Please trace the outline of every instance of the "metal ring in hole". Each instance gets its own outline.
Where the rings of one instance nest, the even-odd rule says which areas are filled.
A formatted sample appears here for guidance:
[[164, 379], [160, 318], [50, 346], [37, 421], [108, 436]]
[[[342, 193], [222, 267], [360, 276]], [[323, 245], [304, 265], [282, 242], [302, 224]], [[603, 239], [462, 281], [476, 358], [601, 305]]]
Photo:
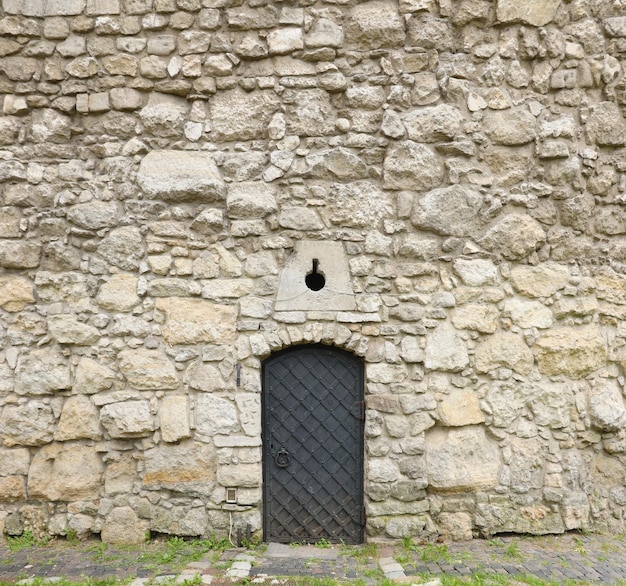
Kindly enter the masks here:
[[289, 452], [284, 449], [280, 449], [282, 450], [278, 451], [275, 457], [275, 462], [277, 466], [281, 468], [285, 468], [290, 465], [291, 459]]

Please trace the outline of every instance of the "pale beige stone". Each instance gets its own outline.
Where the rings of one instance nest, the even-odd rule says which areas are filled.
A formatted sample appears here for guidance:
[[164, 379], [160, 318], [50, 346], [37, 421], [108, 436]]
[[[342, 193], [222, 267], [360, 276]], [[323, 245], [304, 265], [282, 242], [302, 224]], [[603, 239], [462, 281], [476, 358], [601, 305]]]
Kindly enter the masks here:
[[137, 389], [148, 390], [175, 389], [180, 384], [174, 366], [164, 353], [159, 350], [154, 350], [139, 348], [134, 350], [125, 350], [119, 353], [119, 368], [126, 378], [130, 386]]
[[497, 17], [500, 22], [522, 22], [534, 26], [544, 26], [554, 19], [561, 4], [561, 0], [498, 0], [497, 5]]
[[112, 276], [107, 282], [102, 284], [96, 298], [98, 305], [102, 308], [109, 311], [128, 312], [132, 310], [140, 301], [137, 291], [138, 278], [133, 275], [127, 274], [117, 274]]
[[86, 357], [82, 357], [79, 362], [76, 369], [73, 391], [77, 393], [92, 394], [98, 393], [109, 389], [113, 384], [115, 380], [115, 372], [109, 368], [92, 359]]
[[541, 335], [533, 348], [540, 372], [547, 375], [555, 375], [562, 374], [571, 378], [579, 379], [602, 367], [605, 363], [607, 356], [606, 338], [597, 326], [590, 325], [579, 328], [571, 327], [556, 328]]
[[44, 395], [71, 388], [71, 383], [69, 367], [67, 360], [60, 352], [48, 349], [37, 349], [21, 355], [18, 361], [15, 373], [15, 393], [22, 395]]
[[51, 337], [61, 344], [85, 345], [89, 346], [94, 344], [100, 339], [100, 332], [94, 327], [79, 321], [75, 315], [63, 315], [48, 316], [48, 329]]
[[159, 413], [159, 418], [162, 441], [169, 442], [177, 442], [182, 439], [190, 437], [190, 431], [188, 407], [188, 401], [186, 397], [182, 396], [165, 396], [161, 402]]
[[481, 244], [489, 250], [509, 260], [519, 260], [533, 252], [545, 241], [546, 236], [541, 224], [528, 215], [524, 214], [510, 214], [505, 216], [491, 228], [487, 232], [481, 240]]
[[120, 544], [137, 544], [145, 542], [149, 535], [150, 524], [148, 520], [139, 518], [134, 510], [128, 506], [116, 507], [106, 516], [101, 529], [101, 538], [103, 543]]
[[569, 272], [566, 266], [555, 263], [549, 262], [534, 266], [519, 265], [512, 268], [510, 278], [513, 285], [516, 290], [526, 296], [535, 298], [546, 297], [552, 295], [567, 285], [569, 277]]
[[475, 361], [476, 369], [480, 372], [488, 372], [496, 369], [502, 367], [511, 369], [521, 374], [526, 375], [531, 371], [533, 363], [533, 354], [521, 337], [515, 334], [506, 332], [501, 332], [489, 337], [487, 340], [478, 345], [475, 351]]
[[86, 439], [99, 440], [102, 436], [102, 432], [100, 427], [99, 414], [98, 410], [87, 395], [79, 395], [67, 398], [64, 404], [58, 424], [54, 434], [55, 441], [63, 441], [81, 439]]
[[128, 401], [116, 402], [104, 405], [101, 409], [100, 414], [100, 420], [102, 424], [112, 438], [125, 438], [140, 437], [150, 435], [156, 428], [156, 423], [147, 400], [130, 400]]
[[28, 279], [23, 277], [5, 276], [0, 276], [0, 307], [6, 311], [11, 312], [17, 312], [22, 311], [27, 304], [34, 303], [35, 299], [33, 295], [33, 283]]
[[483, 423], [485, 419], [484, 415], [480, 408], [478, 397], [476, 393], [470, 389], [453, 389], [451, 393], [443, 398], [438, 407], [438, 414], [442, 425], [451, 427], [455, 427]]
[[436, 427], [426, 432], [426, 452], [427, 472], [429, 485], [433, 490], [450, 491], [460, 491], [492, 488], [496, 486], [501, 465], [501, 456], [496, 442], [488, 438], [482, 426], [464, 426], [466, 427], [448, 429], [440, 427]]
[[475, 330], [484, 333], [494, 333], [498, 327], [498, 320], [500, 316], [500, 312], [496, 306], [474, 303], [470, 303], [457, 307], [453, 310], [451, 318], [452, 324], [458, 329], [466, 329]]
[[432, 370], [438, 370], [456, 372], [463, 370], [469, 363], [469, 359], [466, 345], [449, 323], [445, 322], [428, 335], [426, 343], [424, 363], [427, 369]]
[[515, 298], [510, 298], [505, 301], [503, 316], [510, 317], [513, 322], [523, 328], [538, 328], [543, 329], [551, 327], [553, 323], [553, 315], [551, 310], [540, 302]]
[[205, 486], [204, 491], [209, 492], [215, 479], [216, 461], [215, 449], [209, 444], [190, 441], [186, 441], [179, 444], [174, 444], [156, 447], [146, 451], [145, 456], [145, 471], [143, 475], [143, 485], [152, 488], [163, 487], [175, 490], [188, 488]]
[[104, 468], [100, 456], [93, 447], [74, 444], [66, 444], [54, 443], [41, 448], [33, 457], [28, 477], [28, 490], [30, 498], [57, 501], [85, 500], [99, 498], [102, 476]]
[[405, 39], [404, 24], [395, 5], [376, 0], [358, 4], [350, 11], [345, 28], [346, 43], [360, 50], [371, 50], [386, 47], [397, 47], [402, 45]]
[[26, 484], [24, 476], [0, 476], [0, 502], [13, 502], [24, 501], [27, 499]]
[[164, 340], [171, 344], [193, 344], [203, 342], [214, 343], [212, 342], [226, 343], [233, 342], [236, 335], [236, 323], [237, 315], [235, 307], [215, 304], [209, 301], [178, 298], [164, 298], [156, 300], [156, 308], [166, 314], [166, 322], [163, 331]]
[[52, 441], [56, 418], [50, 406], [38, 400], [32, 400], [22, 405], [5, 405], [0, 414], [2, 421], [0, 428], [0, 437], [5, 447], [42, 445]]

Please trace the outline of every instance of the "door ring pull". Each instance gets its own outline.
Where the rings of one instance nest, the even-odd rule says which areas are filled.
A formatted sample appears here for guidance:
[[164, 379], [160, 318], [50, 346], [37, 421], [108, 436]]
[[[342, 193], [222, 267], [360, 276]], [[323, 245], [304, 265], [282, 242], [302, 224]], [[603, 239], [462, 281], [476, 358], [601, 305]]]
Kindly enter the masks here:
[[275, 461], [276, 465], [280, 468], [285, 468], [290, 465], [291, 459], [289, 452], [284, 449], [280, 449], [282, 450], [278, 451], [275, 457]]

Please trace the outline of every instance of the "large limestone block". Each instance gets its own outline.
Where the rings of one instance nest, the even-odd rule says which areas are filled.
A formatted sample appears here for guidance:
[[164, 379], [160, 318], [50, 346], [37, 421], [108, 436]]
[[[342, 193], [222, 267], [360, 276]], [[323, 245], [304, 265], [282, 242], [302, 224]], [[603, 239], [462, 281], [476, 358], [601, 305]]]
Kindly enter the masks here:
[[250, 181], [248, 182], [236, 183], [229, 186], [227, 198], [227, 205], [228, 217], [236, 219], [248, 219], [264, 217], [277, 211], [276, 191], [272, 186], [260, 181]]
[[564, 533], [565, 527], [559, 509], [554, 510], [542, 503], [536, 503], [522, 506], [514, 504], [507, 495], [496, 499], [491, 499], [487, 502], [478, 504], [475, 517], [475, 524], [487, 534], [504, 533], [510, 532], [534, 535], [553, 534]]
[[424, 365], [428, 370], [439, 370], [453, 372], [457, 372], [463, 370], [469, 363], [469, 359], [466, 345], [456, 332], [452, 325], [445, 321], [433, 331], [428, 334], [426, 342]]
[[347, 149], [340, 147], [336, 147], [306, 156], [306, 163], [309, 169], [308, 174], [315, 178], [333, 180], [349, 181], [367, 178], [368, 174], [367, 166], [361, 158]]
[[99, 455], [93, 447], [64, 443], [55, 443], [43, 447], [34, 455], [28, 477], [28, 490], [30, 498], [54, 501], [89, 500], [99, 498], [104, 466]]
[[0, 276], [0, 307], [6, 311], [11, 312], [17, 312], [22, 311], [27, 304], [34, 303], [35, 299], [33, 295], [33, 283], [28, 279], [23, 277], [7, 276]]
[[205, 342], [212, 343], [225, 343], [234, 342], [236, 335], [236, 328], [237, 312], [236, 307], [220, 305], [209, 301], [173, 297], [156, 299], [156, 308], [165, 313], [166, 319], [163, 335], [166, 342], [170, 344], [193, 344]]
[[176, 388], [179, 383], [176, 371], [172, 363], [162, 351], [139, 348], [126, 350], [119, 353], [119, 367], [131, 387], [140, 390], [163, 390]]
[[111, 510], [102, 524], [101, 533], [101, 539], [103, 543], [120, 544], [137, 544], [145, 542], [149, 534], [150, 522], [147, 520], [139, 518], [134, 510], [128, 506], [116, 507]]
[[20, 14], [26, 16], [44, 17], [45, 16], [68, 16], [79, 15], [84, 11], [86, 4], [86, 0], [3, 0], [2, 7], [7, 14]]
[[464, 284], [473, 287], [479, 287], [487, 285], [494, 285], [498, 283], [498, 272], [497, 268], [491, 260], [477, 259], [466, 259], [458, 258], [453, 261], [453, 270], [461, 279]]
[[594, 271], [594, 276], [596, 283], [596, 296], [600, 299], [613, 303], [622, 305], [626, 304], [626, 278], [607, 267], [602, 267]]
[[240, 431], [240, 426], [236, 404], [225, 398], [206, 393], [202, 393], [197, 396], [196, 415], [196, 425], [197, 433], [203, 436], [210, 437], [217, 435], [229, 435]]
[[184, 383], [193, 389], [205, 392], [212, 392], [233, 390], [231, 384], [226, 383], [218, 368], [211, 364], [201, 361], [197, 361], [188, 368], [184, 377]]
[[501, 456], [496, 442], [488, 438], [482, 426], [468, 426], [460, 428], [448, 428], [436, 427], [426, 432], [426, 463], [429, 486], [434, 490], [457, 492], [479, 489], [488, 489], [496, 486], [501, 465]]
[[470, 234], [475, 230], [477, 216], [483, 202], [483, 198], [479, 192], [471, 188], [461, 185], [455, 185], [445, 188], [433, 189], [423, 196], [416, 197], [411, 220], [414, 225], [425, 230], [429, 230], [442, 235], [463, 236]]
[[476, 303], [470, 303], [456, 307], [453, 311], [451, 318], [452, 324], [458, 329], [468, 329], [478, 331], [484, 333], [494, 333], [498, 326], [498, 320], [500, 316], [500, 310], [495, 306]]
[[28, 448], [4, 448], [0, 447], [0, 476], [23, 475], [29, 474], [28, 473], [30, 462], [30, 454]]
[[19, 405], [10, 404], [5, 406], [0, 415], [1, 424], [0, 429], [0, 438], [6, 447], [19, 446], [29, 446], [42, 445], [52, 441], [56, 418], [51, 407], [41, 401], [32, 400], [25, 404]]
[[499, 254], [509, 260], [518, 260], [524, 258], [534, 251], [545, 241], [546, 237], [544, 230], [538, 222], [528, 215], [524, 214], [508, 214], [493, 226], [485, 235], [480, 242], [486, 249]]
[[360, 50], [364, 51], [384, 48], [399, 47], [403, 45], [405, 40], [404, 24], [395, 4], [381, 1], [371, 1], [357, 4], [350, 12], [345, 27], [346, 44]]
[[486, 420], [480, 407], [478, 397], [475, 392], [470, 389], [453, 389], [449, 395], [444, 396], [438, 407], [438, 413], [441, 425], [448, 427], [456, 427], [482, 423]]
[[176, 442], [190, 436], [190, 431], [188, 405], [188, 401], [186, 397], [182, 396], [167, 396], [162, 399], [159, 411], [159, 417], [161, 436], [164, 442]]
[[458, 108], [445, 104], [435, 106], [420, 108], [410, 111], [402, 117], [407, 133], [409, 139], [419, 142], [425, 142], [429, 143], [447, 140], [451, 139], [462, 132], [462, 125], [464, 120], [464, 116]]
[[216, 465], [216, 456], [215, 449], [210, 444], [191, 441], [187, 441], [179, 444], [160, 446], [145, 451], [145, 470], [143, 478], [143, 483], [145, 487], [153, 489], [164, 488], [177, 491], [200, 490], [205, 494], [209, 494], [214, 486]]
[[549, 297], [567, 285], [569, 278], [569, 272], [566, 266], [555, 263], [545, 263], [535, 266], [519, 265], [512, 268], [510, 278], [514, 288], [521, 294], [534, 298]]
[[17, 362], [15, 378], [15, 392], [21, 395], [41, 395], [50, 394], [56, 391], [69, 389], [71, 385], [69, 366], [66, 358], [56, 351], [49, 349], [37, 349], [25, 354], [21, 355]]
[[118, 222], [119, 216], [119, 210], [117, 202], [109, 201], [108, 202], [95, 200], [90, 202], [78, 204], [70, 207], [67, 212], [67, 218], [70, 222], [88, 230], [98, 230], [115, 226]]
[[[140, 110], [139, 115], [146, 134], [161, 137], [181, 137], [189, 111], [189, 105], [187, 101], [181, 98], [156, 92], [150, 92], [147, 104]], [[156, 77], [164, 77], [167, 71], [166, 62], [161, 58], [154, 56], [143, 59], [141, 65], [142, 72], [148, 76], [152, 73]]]
[[156, 422], [151, 410], [149, 401], [145, 400], [131, 400], [107, 404], [103, 406], [100, 413], [100, 420], [102, 424], [112, 438], [124, 438], [141, 437], [149, 435], [156, 429]]
[[556, 375], [562, 374], [575, 379], [582, 378], [605, 365], [607, 357], [607, 350], [605, 337], [596, 326], [591, 325], [579, 328], [571, 327], [556, 328], [543, 334], [537, 341], [533, 349], [541, 374]]
[[496, 144], [511, 146], [526, 144], [534, 140], [537, 135], [537, 121], [530, 111], [523, 109], [508, 109], [502, 110], [489, 111], [485, 116], [483, 123], [484, 130], [488, 137]]
[[94, 360], [86, 357], [82, 357], [79, 362], [76, 368], [74, 384], [72, 388], [75, 393], [92, 394], [98, 393], [109, 389], [113, 384], [115, 380], [115, 372]]
[[109, 280], [101, 286], [97, 296], [96, 301], [100, 307], [108, 311], [119, 312], [130, 312], [140, 301], [137, 291], [138, 279], [134, 275], [124, 274], [117, 274], [112, 276]]
[[538, 328], [543, 329], [551, 327], [553, 322], [553, 318], [552, 311], [540, 302], [515, 298], [508, 298], [505, 302], [503, 315], [510, 318], [515, 324], [523, 328]]
[[210, 202], [223, 200], [226, 193], [225, 185], [213, 157], [210, 153], [194, 151], [157, 150], [150, 152], [142, 159], [137, 176], [138, 183], [144, 192], [151, 198], [174, 202], [195, 201]]
[[126, 452], [120, 453], [108, 453], [108, 460], [104, 479], [106, 496], [132, 492], [132, 488], [137, 476], [137, 462], [133, 459], [132, 452]]
[[184, 506], [156, 505], [151, 508], [150, 515], [150, 529], [157, 532], [171, 534], [178, 536], [200, 536], [208, 532], [210, 527], [207, 513], [204, 506], [197, 506], [190, 508]]
[[561, 0], [498, 0], [497, 5], [497, 19], [501, 22], [505, 23], [514, 22], [521, 22], [538, 27], [543, 26], [549, 23], [554, 19], [561, 4]]
[[589, 142], [604, 146], [622, 146], [626, 144], [626, 122], [625, 122], [618, 105], [612, 102], [600, 102], [594, 106], [585, 126], [586, 132]]
[[71, 315], [62, 314], [48, 317], [48, 330], [51, 337], [61, 344], [85, 345], [89, 346], [94, 344], [99, 340], [100, 336], [98, 329], [94, 327], [79, 321], [75, 315]]
[[260, 90], [250, 93], [238, 89], [219, 92], [210, 100], [209, 105], [213, 131], [216, 139], [222, 141], [231, 141], [260, 139], [266, 136], [269, 123], [279, 106], [280, 100], [274, 91], [268, 90]]
[[98, 410], [87, 395], [79, 395], [67, 398], [64, 404], [60, 419], [54, 434], [55, 441], [63, 441], [81, 439], [86, 439], [99, 440], [102, 436], [102, 432], [100, 427], [99, 414]]
[[507, 382], [495, 382], [490, 388], [482, 404], [483, 411], [491, 415], [491, 424], [496, 427], [505, 428], [509, 427], [524, 411], [526, 404], [527, 398], [532, 395], [532, 389], [527, 385], [516, 382]]
[[23, 476], [0, 476], [0, 502], [13, 502], [24, 501], [27, 499], [26, 484], [25, 480]]
[[98, 253], [109, 263], [124, 270], [130, 271], [138, 269], [140, 261], [143, 257], [145, 252], [145, 247], [142, 235], [138, 228], [134, 226], [127, 226], [112, 230], [100, 243], [98, 247]]
[[262, 472], [260, 464], [255, 464], [241, 463], [222, 466], [218, 466], [217, 479], [218, 483], [224, 486], [245, 487], [251, 488], [261, 486], [262, 482]]
[[588, 393], [588, 402], [589, 414], [593, 427], [602, 431], [617, 431], [624, 428], [626, 421], [626, 409], [624, 403], [624, 399], [616, 381], [611, 380], [604, 381], [599, 385], [591, 388]]
[[383, 188], [390, 189], [424, 191], [437, 187], [443, 179], [444, 175], [443, 163], [433, 150], [426, 146], [409, 140], [393, 143], [388, 149], [383, 164]]
[[521, 337], [516, 334], [506, 332], [502, 332], [489, 337], [488, 339], [477, 346], [475, 352], [475, 365], [478, 372], [489, 372], [501, 367], [507, 368], [524, 375], [528, 374], [532, 368], [533, 362], [533, 354]]
[[38, 267], [40, 262], [41, 256], [42, 246], [37, 242], [22, 240], [0, 240], [0, 266], [9, 269], [29, 269]]
[[332, 223], [345, 227], [358, 228], [372, 227], [378, 225], [380, 219], [390, 215], [393, 208], [390, 194], [382, 190], [377, 182], [366, 180], [349, 182], [345, 184], [337, 183], [332, 184], [326, 196], [327, 207], [330, 213], [329, 218]]
[[331, 102], [330, 95], [322, 89], [305, 89], [293, 94], [289, 98], [290, 103], [287, 108], [287, 133], [302, 136], [326, 136], [332, 134], [335, 130], [335, 109]]
[[569, 427], [571, 423], [572, 414], [572, 410], [574, 403], [574, 396], [571, 387], [566, 384], [556, 384], [550, 385], [546, 384], [542, 384], [533, 387], [527, 404], [533, 414], [535, 425], [544, 426], [554, 429], [561, 429]]

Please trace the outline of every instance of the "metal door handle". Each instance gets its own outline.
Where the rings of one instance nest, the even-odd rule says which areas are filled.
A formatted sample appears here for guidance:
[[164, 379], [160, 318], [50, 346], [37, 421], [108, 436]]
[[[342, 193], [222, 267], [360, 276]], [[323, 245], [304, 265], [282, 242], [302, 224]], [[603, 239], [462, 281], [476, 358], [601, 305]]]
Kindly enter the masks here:
[[282, 450], [278, 451], [275, 457], [275, 462], [277, 466], [281, 468], [285, 468], [290, 465], [291, 459], [289, 452], [284, 449], [280, 449]]

